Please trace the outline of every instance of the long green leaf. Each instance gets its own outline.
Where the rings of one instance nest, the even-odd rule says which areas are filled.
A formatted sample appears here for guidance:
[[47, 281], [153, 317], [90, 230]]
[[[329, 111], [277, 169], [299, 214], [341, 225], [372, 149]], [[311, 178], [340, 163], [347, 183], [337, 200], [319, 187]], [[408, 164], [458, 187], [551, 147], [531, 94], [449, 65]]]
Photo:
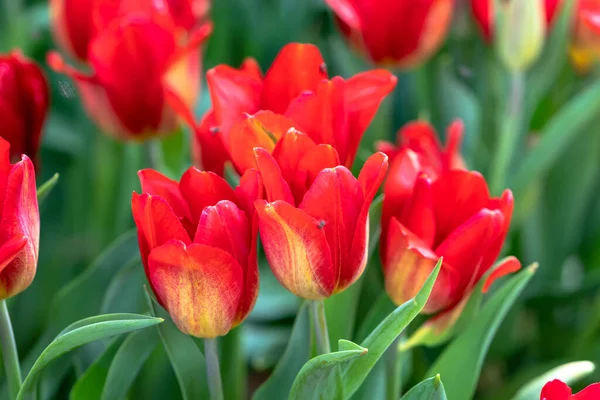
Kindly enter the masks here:
[[102, 395], [103, 400], [121, 399], [126, 397], [127, 392], [132, 384], [143, 365], [152, 352], [156, 348], [159, 339], [156, 331], [152, 329], [137, 331], [130, 334], [117, 351], [108, 371]]
[[495, 334], [506, 314], [535, 272], [538, 264], [533, 264], [511, 278], [487, 302], [478, 316], [445, 350], [436, 361], [427, 374], [429, 376], [439, 374], [444, 378], [446, 393], [450, 399], [470, 399], [473, 395], [487, 351]]
[[421, 382], [415, 386], [400, 399], [402, 400], [447, 400], [445, 389], [443, 384], [439, 375], [437, 376], [427, 379]]
[[267, 381], [257, 389], [252, 400], [268, 400], [276, 398], [285, 398], [290, 391], [296, 376], [310, 356], [311, 343], [310, 334], [310, 319], [307, 305], [305, 302], [299, 309], [288, 344], [285, 352]]
[[343, 367], [343, 383], [344, 381], [345, 398], [349, 398], [360, 386], [369, 374], [372, 368], [388, 348], [424, 307], [430, 294], [438, 274], [441, 267], [442, 260], [440, 259], [421, 289], [415, 297], [397, 308], [380, 323], [375, 329], [361, 344], [361, 346], [368, 349], [368, 353], [364, 356], [350, 362]]
[[47, 197], [58, 182], [59, 178], [59, 174], [55, 173], [51, 178], [38, 187], [37, 192], [38, 203], [41, 205]]
[[579, 361], [565, 364], [551, 370], [530, 382], [518, 391], [513, 400], [523, 400], [536, 399], [539, 395], [544, 385], [551, 380], [558, 379], [568, 384], [572, 384], [592, 373], [595, 369], [595, 365], [589, 361]]
[[54, 340], [42, 353], [35, 363], [27, 376], [19, 393], [18, 399], [21, 399], [33, 389], [37, 376], [47, 365], [60, 356], [84, 344], [116, 335], [144, 328], [161, 323], [164, 319], [135, 314], [109, 314], [102, 316], [94, 317], [79, 321], [73, 324], [62, 332]]
[[344, 387], [341, 378], [340, 366], [367, 354], [368, 350], [352, 342], [344, 340], [340, 340], [338, 346], [341, 351], [320, 355], [310, 360], [304, 365], [294, 381], [289, 398], [291, 400], [330, 399], [334, 399], [343, 398]]

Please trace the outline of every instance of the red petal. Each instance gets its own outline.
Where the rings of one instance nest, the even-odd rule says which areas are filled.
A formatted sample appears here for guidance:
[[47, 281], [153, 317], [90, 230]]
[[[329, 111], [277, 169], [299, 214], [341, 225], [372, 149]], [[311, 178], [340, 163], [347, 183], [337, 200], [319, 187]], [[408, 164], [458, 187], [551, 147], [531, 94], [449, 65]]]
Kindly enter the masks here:
[[392, 92], [397, 82], [397, 78], [392, 74], [386, 70], [381, 69], [360, 73], [354, 76], [347, 81], [345, 87], [346, 112], [348, 113], [347, 128], [348, 141], [346, 154], [340, 156], [345, 165], [349, 167], [352, 165], [361, 140], [374, 117], [381, 103], [386, 96]]
[[143, 194], [145, 193], [163, 198], [171, 207], [178, 218], [190, 218], [190, 213], [188, 205], [181, 193], [179, 187], [179, 183], [165, 176], [159, 172], [152, 169], [145, 169], [138, 172]]
[[540, 400], [570, 400], [572, 393], [571, 388], [563, 382], [559, 380], [552, 380], [544, 385], [541, 392]]
[[263, 200], [258, 200], [255, 204], [259, 218], [260, 236], [269, 263], [274, 274], [281, 284], [296, 295], [308, 299], [322, 299], [331, 296], [335, 288], [335, 277], [330, 250], [325, 234], [318, 221], [299, 209], [286, 202], [280, 201], [269, 203]]
[[278, 140], [295, 125], [294, 121], [282, 116], [269, 111], [261, 111], [254, 115], [246, 117], [235, 124], [230, 131], [229, 140], [229, 147], [232, 159], [238, 169], [242, 174], [244, 170], [255, 167], [254, 148], [262, 148], [272, 153]]
[[192, 148], [194, 164], [203, 170], [213, 172], [222, 177], [224, 173], [225, 164], [231, 159], [225, 145], [224, 136], [217, 124], [213, 112], [208, 112], [202, 119], [200, 123], [194, 130], [194, 134], [192, 142]]
[[484, 257], [483, 265], [492, 265], [500, 255], [504, 242], [509, 231], [514, 205], [514, 199], [511, 191], [507, 189], [503, 192], [502, 196], [498, 199], [495, 198], [490, 200], [487, 208], [494, 210], [499, 210], [504, 216], [504, 223], [501, 232], [493, 244], [491, 244], [489, 249]]
[[442, 149], [435, 130], [428, 122], [422, 121], [417, 121], [405, 125], [398, 133], [398, 138], [402, 146], [409, 148], [419, 155], [423, 163], [423, 167], [430, 176], [435, 179], [442, 170]]
[[259, 73], [257, 74], [258, 66], [254, 60], [249, 59], [245, 61], [244, 65], [238, 70], [225, 65], [220, 65], [207, 71], [206, 77], [215, 119], [217, 126], [223, 134], [225, 143], [229, 143], [229, 132], [233, 125], [242, 118], [246, 113], [253, 114], [259, 110], [260, 96], [262, 88], [262, 81]]
[[511, 256], [502, 260], [499, 265], [495, 266], [493, 271], [487, 278], [483, 285], [482, 292], [486, 293], [494, 282], [498, 279], [504, 276], [517, 271], [521, 268], [521, 262], [515, 257]]
[[341, 20], [353, 30], [361, 30], [361, 25], [360, 18], [353, 6], [353, 1], [349, 0], [325, 0], [326, 2], [332, 9], [338, 18]]
[[255, 200], [263, 198], [264, 186], [262, 178], [259, 172], [254, 169], [248, 169], [240, 179], [240, 184], [233, 190], [237, 199], [237, 204], [246, 214], [250, 218], [254, 215], [255, 211], [254, 204]]
[[193, 244], [188, 246], [178, 241], [171, 241], [153, 250], [149, 257], [149, 279], [158, 297], [163, 299], [163, 303], [178, 328], [184, 333], [201, 338], [212, 338], [224, 335], [232, 328], [243, 289], [243, 276], [242, 269], [231, 255], [224, 251], [207, 245]]
[[469, 171], [455, 170], [443, 173], [433, 184], [433, 190], [434, 208], [436, 212], [436, 238], [435, 243], [439, 244], [459, 226], [478, 212], [487, 206], [490, 197], [486, 181], [479, 172]]
[[595, 400], [600, 399], [600, 383], [595, 383], [588, 386], [581, 391], [577, 393], [573, 396], [575, 400]]
[[327, 78], [324, 61], [318, 48], [311, 44], [292, 43], [283, 47], [267, 72], [264, 81], [261, 105], [261, 109], [268, 110], [278, 113], [284, 113], [292, 100], [302, 92], [306, 90], [314, 91], [320, 81]]
[[421, 238], [428, 247], [433, 247], [435, 236], [435, 214], [433, 209], [432, 190], [432, 181], [427, 175], [422, 174], [417, 180], [413, 194], [403, 212], [402, 219], [404, 226]]
[[312, 184], [320, 172], [326, 168], [332, 168], [341, 164], [337, 152], [331, 145], [321, 144], [316, 146], [311, 150], [304, 154], [298, 166], [297, 172], [293, 183], [292, 183], [295, 195], [298, 194], [298, 204], [302, 199], [304, 194]]
[[182, 176], [179, 187], [184, 198], [187, 202], [190, 208], [193, 223], [197, 223], [205, 207], [214, 205], [221, 200], [229, 200], [235, 202], [236, 198], [232, 189], [224, 179], [212, 172], [201, 171], [194, 167], [190, 167]]
[[292, 193], [288, 184], [283, 177], [280, 169], [276, 161], [269, 152], [261, 148], [255, 148], [254, 150], [256, 163], [257, 168], [261, 175], [263, 180], [267, 200], [271, 202], [278, 200], [283, 200], [291, 204], [294, 204]]
[[[362, 258], [355, 262], [351, 258], [353, 238], [357, 229], [364, 231], [364, 226], [357, 226], [358, 218], [364, 203], [364, 194], [359, 183], [345, 167], [340, 166], [335, 168], [322, 170], [319, 174], [306, 194], [299, 208], [318, 221], [326, 236], [332, 256], [333, 268], [335, 272], [335, 293], [339, 292], [345, 289], [359, 277], [365, 267], [361, 264]], [[366, 247], [365, 243], [361, 243], [362, 247]]]
[[456, 120], [448, 127], [447, 132], [446, 148], [444, 152], [445, 153], [444, 168], [449, 169], [466, 169], [464, 161], [461, 155], [460, 148], [464, 134], [464, 123], [460, 120]]
[[[387, 236], [382, 239], [388, 242], [386, 248], [388, 253], [385, 257], [384, 270], [386, 291], [397, 305], [402, 304], [415, 296], [437, 263], [439, 257], [416, 236], [394, 218], [390, 222]], [[429, 314], [443, 310], [456, 302], [457, 288], [460, 277], [445, 259], [424, 311]]]

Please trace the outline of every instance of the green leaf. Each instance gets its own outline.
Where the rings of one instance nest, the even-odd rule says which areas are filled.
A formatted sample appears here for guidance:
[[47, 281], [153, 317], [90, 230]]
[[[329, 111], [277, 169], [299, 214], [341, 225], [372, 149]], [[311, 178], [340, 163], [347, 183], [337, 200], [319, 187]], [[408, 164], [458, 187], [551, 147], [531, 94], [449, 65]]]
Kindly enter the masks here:
[[[170, 361], [175, 374], [184, 400], [192, 400], [209, 398], [208, 388], [206, 378], [206, 368], [204, 356], [193, 339], [189, 336], [182, 333], [170, 319], [165, 312], [164, 315], [166, 322], [157, 327], [159, 336]], [[153, 315], [158, 315], [150, 295], [146, 289], [146, 294], [151, 313]]]
[[425, 305], [430, 294], [441, 267], [442, 259], [440, 259], [422, 287], [417, 295], [413, 298], [397, 308], [380, 323], [375, 329], [360, 345], [370, 351], [364, 356], [352, 361], [345, 365], [342, 369], [343, 380], [345, 393], [345, 398], [349, 398], [360, 386], [369, 374], [372, 368], [388, 348], [396, 339], [408, 325], [419, 313]]
[[18, 399], [21, 399], [33, 389], [37, 376], [47, 365], [60, 356], [84, 344], [116, 335], [144, 328], [161, 323], [164, 319], [135, 314], [109, 314], [107, 315], [91, 317], [77, 322], [68, 327], [60, 333], [48, 347], [44, 350], [31, 369], [28, 374], [19, 393]]
[[290, 394], [289, 399], [334, 399], [343, 398], [343, 393], [344, 389], [340, 374], [340, 366], [367, 354], [368, 350], [352, 342], [344, 340], [340, 340], [338, 346], [341, 351], [320, 355], [310, 360], [304, 365], [294, 381]]
[[189, 151], [188, 139], [184, 128], [180, 126], [171, 134], [164, 137], [160, 140], [160, 146], [162, 151], [163, 163], [175, 176], [180, 175], [183, 171], [186, 165], [190, 165], [186, 156]]
[[121, 344], [121, 340], [116, 339], [112, 342], [104, 352], [85, 372], [77, 381], [70, 392], [69, 400], [101, 400], [101, 391], [98, 389], [104, 387], [106, 379], [111, 363]]
[[298, 311], [291, 335], [285, 352], [267, 381], [260, 386], [252, 398], [254, 400], [269, 400], [279, 398], [285, 398], [290, 391], [298, 373], [310, 356], [311, 342], [310, 321], [307, 303], [303, 303]]
[[243, 350], [242, 341], [244, 325], [232, 329], [226, 336], [219, 338], [218, 342], [219, 348], [219, 360], [222, 377], [227, 377], [226, 383], [223, 387], [225, 399], [244, 399], [248, 398], [246, 393], [247, 389], [247, 376], [246, 355]]
[[106, 383], [102, 392], [102, 399], [105, 400], [125, 398], [129, 389], [143, 365], [152, 352], [156, 348], [159, 339], [156, 331], [152, 329], [147, 329], [131, 333], [119, 348], [110, 366], [106, 379]]
[[436, 376], [425, 380], [421, 382], [415, 386], [400, 399], [402, 400], [445, 400], [447, 399], [444, 387], [439, 375]]
[[[537, 264], [533, 264], [511, 278], [489, 299], [477, 317], [444, 351], [438, 358], [427, 374], [429, 376], [439, 374], [444, 377], [446, 392], [450, 399], [468, 399], [472, 398], [487, 351], [495, 334], [508, 311], [537, 269]], [[458, 369], [457, 362], [461, 363]]]
[[37, 193], [38, 203], [41, 205], [47, 197], [58, 182], [59, 178], [59, 174], [55, 173], [52, 177], [45, 182], [37, 189]]
[[551, 370], [530, 382], [518, 391], [513, 400], [522, 400], [537, 399], [544, 385], [548, 382], [554, 379], [558, 379], [570, 385], [591, 374], [595, 369], [595, 365], [589, 361], [578, 361], [565, 364]]

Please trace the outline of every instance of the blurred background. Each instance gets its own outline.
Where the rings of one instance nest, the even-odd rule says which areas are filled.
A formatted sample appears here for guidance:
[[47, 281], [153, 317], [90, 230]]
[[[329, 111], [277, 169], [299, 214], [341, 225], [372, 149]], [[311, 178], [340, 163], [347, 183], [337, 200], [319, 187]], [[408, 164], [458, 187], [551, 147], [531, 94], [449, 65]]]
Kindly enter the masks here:
[[[494, 400], [509, 399], [523, 383], [558, 365], [583, 358], [600, 363], [600, 122], [598, 96], [577, 108], [578, 96], [596, 83], [596, 73], [578, 74], [568, 61], [569, 29], [565, 38], [550, 38], [539, 61], [544, 65], [558, 58], [555, 75], [526, 107], [528, 114], [507, 181], [516, 177], [528, 153], [552, 133], [555, 145], [548, 147], [544, 167], [514, 187], [516, 208], [506, 254], [514, 254], [526, 265], [537, 260], [541, 267], [503, 323], [485, 361], [476, 398]], [[130, 206], [131, 192], [140, 190], [136, 170], [150, 166], [147, 144], [118, 142], [102, 134], [86, 114], [71, 79], [47, 69], [45, 62], [46, 52], [57, 49], [51, 32], [48, 3], [43, 0], [5, 0], [0, 7], [0, 51], [5, 52], [17, 47], [44, 67], [51, 86], [51, 110], [45, 126], [40, 157], [39, 185], [58, 171], [61, 180], [41, 207], [41, 242], [38, 272], [32, 287], [9, 303], [19, 350], [27, 369], [47, 343], [66, 325], [80, 318], [106, 312], [145, 312], [147, 308], [143, 294], [144, 273], [141, 267]], [[386, 99], [361, 144], [357, 166], [373, 151], [376, 140], [395, 140], [397, 129], [409, 121], [426, 116], [442, 136], [448, 123], [458, 117], [464, 120], [466, 127], [463, 154], [470, 168], [487, 174], [496, 143], [509, 84], [493, 47], [484, 42], [466, 2], [459, 0], [451, 29], [442, 49], [426, 63], [414, 69], [394, 71], [399, 79], [395, 92]], [[215, 0], [212, 5], [213, 32], [204, 51], [204, 70], [223, 63], [237, 67], [247, 57], [254, 57], [265, 71], [281, 47], [290, 42], [316, 43], [327, 61], [329, 74], [346, 76], [373, 67], [347, 45], [339, 33], [332, 13], [322, 0]], [[262, 265], [259, 302], [246, 323], [222, 340], [223, 349], [242, 346], [249, 385], [236, 394], [249, 393], [266, 378], [285, 350], [300, 301], [279, 286], [266, 265]], [[71, 387], [101, 355], [105, 355], [111, 344], [101, 343], [81, 348], [44, 372], [39, 398], [96, 398], [79, 386]], [[180, 397], [177, 380], [162, 346], [155, 346], [141, 370], [129, 398], [159, 399]], [[160, 141], [163, 161], [175, 177], [191, 164], [189, 131], [184, 129]], [[375, 298], [383, 289], [378, 257], [372, 257], [362, 290], [354, 325], [357, 329]], [[407, 387], [420, 379], [440, 349], [416, 348], [404, 358]], [[384, 385], [376, 369], [356, 398], [383, 398]], [[596, 114], [581, 124], [566, 124], [555, 115], [565, 109]], [[197, 119], [211, 106], [205, 84], [195, 112]], [[424, 95], [431, 106], [428, 115], [418, 114]], [[529, 76], [541, 74], [545, 65], [534, 66]], [[588, 382], [600, 380], [598, 372], [588, 378]], [[577, 111], [569, 117], [577, 121]]]

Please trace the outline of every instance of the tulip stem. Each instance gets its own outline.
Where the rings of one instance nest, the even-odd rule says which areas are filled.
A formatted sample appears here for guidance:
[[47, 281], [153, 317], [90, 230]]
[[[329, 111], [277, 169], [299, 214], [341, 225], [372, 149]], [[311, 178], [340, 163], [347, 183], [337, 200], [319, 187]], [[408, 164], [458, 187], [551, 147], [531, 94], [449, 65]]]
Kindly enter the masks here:
[[324, 301], [322, 300], [315, 300], [311, 302], [311, 309], [317, 342], [317, 349], [319, 354], [326, 354], [331, 352], [331, 348], [329, 338], [327, 325], [325, 312]]
[[6, 300], [0, 300], [0, 347], [1, 345], [9, 392], [11, 399], [16, 399], [22, 384], [22, 379], [18, 353], [8, 310]]
[[506, 183], [506, 177], [510, 167], [520, 136], [520, 131], [523, 120], [523, 112], [525, 92], [525, 74], [521, 71], [512, 71], [510, 74], [510, 90], [498, 138], [498, 145], [492, 167], [491, 176], [491, 187], [493, 195], [499, 195], [503, 189]]
[[391, 400], [397, 400], [401, 397], [402, 385], [400, 351], [398, 347], [399, 338], [396, 338], [390, 347], [386, 351], [385, 363], [386, 367], [386, 399]]
[[206, 364], [208, 383], [211, 400], [223, 400], [223, 390], [220, 369], [218, 356], [216, 339], [204, 339], [204, 344]]

